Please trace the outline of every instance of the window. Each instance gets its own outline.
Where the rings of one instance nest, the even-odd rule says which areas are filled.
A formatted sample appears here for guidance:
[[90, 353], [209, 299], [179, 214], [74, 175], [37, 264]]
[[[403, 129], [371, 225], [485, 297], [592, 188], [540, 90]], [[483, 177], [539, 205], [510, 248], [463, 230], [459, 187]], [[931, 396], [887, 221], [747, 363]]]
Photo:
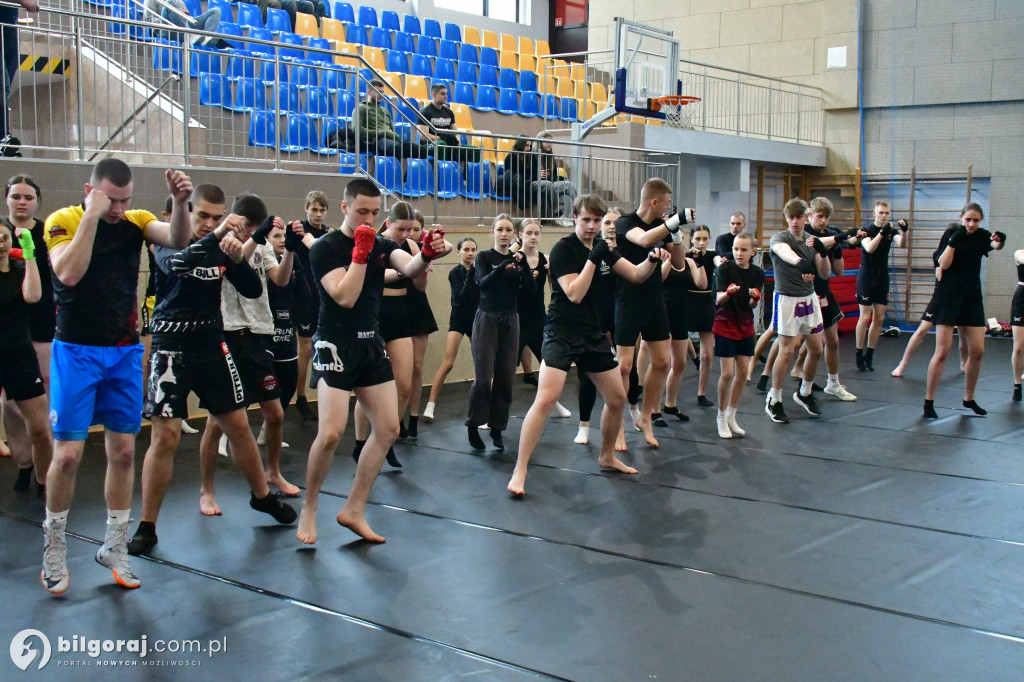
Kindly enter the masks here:
[[484, 0], [434, 0], [434, 6], [438, 8], [454, 10], [483, 16], [484, 12]]
[[434, 7], [462, 12], [504, 21], [515, 22], [521, 22], [521, 15], [519, 9], [520, 0], [434, 0]]
[[518, 0], [487, 0], [487, 16], [494, 19], [512, 22], [516, 22], [519, 20], [518, 13]]

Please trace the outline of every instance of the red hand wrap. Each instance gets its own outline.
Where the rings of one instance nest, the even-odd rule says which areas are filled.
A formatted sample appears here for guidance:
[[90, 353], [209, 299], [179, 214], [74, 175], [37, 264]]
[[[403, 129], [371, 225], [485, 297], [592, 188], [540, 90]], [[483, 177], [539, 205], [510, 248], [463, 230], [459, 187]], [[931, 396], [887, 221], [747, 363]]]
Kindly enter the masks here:
[[421, 251], [426, 260], [432, 260], [444, 254], [444, 247], [439, 251], [435, 251], [431, 245], [435, 238], [444, 238], [445, 231], [443, 227], [439, 227], [427, 231], [423, 241], [423, 245]]
[[371, 227], [363, 225], [354, 229], [354, 238], [355, 244], [352, 254], [352, 264], [366, 264], [368, 257], [374, 246], [376, 237], [376, 231]]

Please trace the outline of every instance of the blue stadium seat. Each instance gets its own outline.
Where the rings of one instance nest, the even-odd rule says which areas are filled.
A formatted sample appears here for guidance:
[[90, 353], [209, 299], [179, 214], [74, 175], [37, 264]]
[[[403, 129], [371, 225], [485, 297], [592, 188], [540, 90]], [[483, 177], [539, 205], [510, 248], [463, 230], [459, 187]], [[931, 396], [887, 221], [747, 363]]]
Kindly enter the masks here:
[[568, 97], [561, 98], [560, 118], [564, 121], [569, 122], [574, 122], [578, 120], [578, 105], [575, 99]]
[[423, 35], [439, 39], [443, 37], [439, 21], [434, 19], [425, 19], [423, 23]]
[[455, 62], [445, 59], [437, 59], [435, 63], [434, 78], [436, 80], [441, 80], [454, 81], [456, 76], [455, 66]]
[[491, 192], [491, 196], [497, 200], [506, 201], [510, 201], [512, 198], [509, 190], [501, 191], [498, 186], [497, 180], [501, 178], [503, 174], [503, 164], [498, 164], [496, 168], [496, 174], [494, 183], [492, 183]]
[[298, 113], [302, 113], [300, 90], [298, 86], [293, 83], [281, 83], [276, 90], [278, 99], [277, 106], [277, 110], [282, 114], [289, 112]]
[[459, 59], [462, 61], [469, 61], [475, 63], [479, 63], [479, 54], [477, 46], [468, 44], [462, 44]]
[[387, 50], [393, 49], [393, 32], [380, 28], [374, 26], [369, 29], [370, 33], [370, 43], [372, 46]]
[[182, 60], [182, 49], [180, 43], [161, 38], [154, 42], [153, 57], [153, 67], [155, 70], [172, 71], [179, 74], [183, 73]]
[[[349, 152], [341, 152], [339, 156], [339, 172], [343, 174], [352, 174], [356, 172], [356, 157], [355, 153]], [[365, 172], [368, 168], [368, 155], [364, 154], [360, 154], [359, 163], [359, 167]]]
[[455, 61], [459, 61], [459, 50], [457, 44], [449, 40], [439, 40], [438, 57]]
[[350, 123], [350, 119], [346, 117], [334, 117], [332, 118], [326, 118], [321, 120], [321, 138], [320, 142], [321, 146], [326, 147], [331, 137], [337, 132], [347, 129]]
[[261, 111], [253, 111], [251, 115], [249, 134], [249, 142], [250, 146], [269, 147], [274, 148], [277, 143], [277, 134], [276, 130], [277, 122], [277, 114], [273, 112]]
[[[236, 23], [242, 26], [246, 26], [252, 28], [264, 28], [264, 24], [260, 8], [256, 5], [239, 2], [237, 6], [237, 19]], [[198, 16], [197, 13], [191, 16]]]
[[456, 80], [460, 82], [477, 84], [478, 80], [476, 63], [460, 61], [458, 63]]
[[345, 22], [343, 26], [345, 30], [346, 41], [353, 44], [369, 45], [366, 33], [366, 28], [350, 22]]
[[337, 92], [348, 89], [348, 83], [347, 72], [339, 68], [329, 66], [323, 70], [324, 80], [323, 85], [333, 92]]
[[425, 55], [433, 57], [438, 57], [437, 46], [437, 39], [423, 36], [421, 36], [417, 42], [417, 54]]
[[306, 58], [305, 47], [301, 36], [288, 32], [282, 32], [279, 39], [280, 42], [293, 47], [280, 47], [279, 52], [282, 58], [297, 59], [301, 60]]
[[486, 85], [494, 87], [499, 87], [499, 68], [495, 66], [485, 65], [481, 65], [480, 67], [478, 79], [480, 85]]
[[407, 162], [407, 171], [405, 184], [401, 192], [403, 196], [419, 198], [425, 196], [433, 191], [433, 170], [430, 162], [424, 159], [409, 159]]
[[498, 107], [498, 100], [497, 89], [492, 86], [481, 85], [477, 87], [477, 95], [476, 100], [471, 107], [479, 111], [495, 111]]
[[477, 200], [486, 198], [492, 195], [492, 183], [489, 163], [468, 162], [466, 165], [465, 185], [462, 191], [462, 195], [468, 198]]
[[517, 76], [517, 72], [515, 70], [507, 68], [501, 68], [499, 74], [499, 87], [504, 88], [515, 89], [519, 88]]
[[409, 58], [409, 54], [396, 50], [392, 50], [388, 52], [387, 67], [387, 71], [394, 73], [401, 73], [406, 74], [410, 73]]
[[465, 191], [464, 189], [460, 167], [459, 163], [454, 161], [441, 161], [437, 163], [437, 198], [450, 199], [455, 198]]
[[222, 63], [221, 52], [215, 49], [195, 46], [191, 52], [190, 75], [194, 78], [207, 73], [218, 74], [222, 74]]
[[[249, 41], [256, 40], [268, 41], [272, 42], [275, 40], [273, 35], [268, 29], [261, 27], [249, 28], [248, 35]], [[245, 48], [256, 54], [262, 54], [273, 55], [277, 52], [273, 46], [248, 42]]]
[[268, 84], [276, 82], [289, 82], [289, 62], [281, 61], [276, 63], [278, 65], [277, 74], [275, 72], [275, 61], [263, 61], [259, 63], [258, 76]]
[[474, 91], [474, 87], [471, 83], [463, 82], [456, 82], [454, 91], [451, 95], [450, 101], [454, 103], [466, 104], [470, 106], [475, 104], [476, 98]]
[[422, 31], [421, 24], [418, 16], [405, 13], [403, 16], [403, 20], [402, 31], [415, 35], [421, 35]]
[[489, 65], [497, 67], [500, 65], [500, 60], [498, 52], [496, 49], [488, 47], [480, 47], [480, 56], [479, 63], [482, 65]]
[[418, 124], [420, 121], [418, 103], [415, 99], [409, 99], [409, 105], [400, 100], [395, 103], [393, 117], [395, 121], [405, 121]]
[[255, 63], [252, 53], [246, 50], [232, 49], [227, 51], [228, 56], [227, 71], [227, 75], [229, 79], [234, 80], [245, 77], [251, 78], [255, 78]]
[[376, 181], [386, 189], [392, 193], [397, 194], [402, 192], [402, 169], [400, 161], [397, 158], [384, 156], [374, 156], [375, 166], [373, 176]]
[[444, 27], [444, 38], [448, 40], [460, 43], [462, 42], [462, 36], [461, 29], [458, 24], [456, 24], [449, 22], [445, 22]]
[[433, 68], [431, 59], [428, 55], [414, 54], [412, 57], [411, 74], [429, 79], [433, 79]]
[[344, 90], [339, 93], [339, 100], [337, 113], [339, 117], [350, 117], [353, 113], [357, 105], [356, 98], [353, 92]]
[[236, 84], [236, 90], [233, 103], [229, 106], [225, 103], [224, 108], [235, 112], [258, 111], [263, 111], [267, 110], [266, 101], [266, 86], [262, 80], [247, 77], [239, 79]]
[[198, 16], [202, 13], [202, 9], [199, 0], [183, 0], [187, 10], [191, 16]]
[[519, 89], [525, 92], [538, 92], [538, 80], [537, 75], [534, 71], [524, 70], [519, 72]]
[[500, 90], [497, 111], [503, 114], [516, 114], [519, 110], [518, 90], [511, 88], [504, 88]]
[[217, 33], [232, 37], [223, 39], [223, 40], [233, 47], [240, 49], [244, 47], [243, 34], [241, 27], [234, 23], [221, 21], [218, 25]]
[[333, 18], [342, 22], [355, 23], [355, 14], [352, 4], [345, 2], [334, 2], [334, 11], [332, 15]]
[[518, 113], [523, 116], [528, 117], [535, 117], [540, 115], [540, 95], [536, 93], [523, 92], [521, 96], [519, 109]]
[[311, 134], [315, 135], [312, 129], [312, 119], [308, 116], [304, 114], [294, 113], [288, 113], [286, 117], [286, 123], [284, 137], [281, 144], [281, 151], [286, 152], [300, 152], [308, 148]]
[[[559, 119], [561, 116], [561, 111], [558, 97], [551, 93], [546, 93], [544, 96], [544, 117], [551, 119]], [[531, 93], [523, 92], [524, 96]]]
[[290, 18], [287, 12], [281, 9], [271, 8], [267, 9], [266, 27], [273, 33], [287, 33], [292, 31], [292, 27]]
[[[234, 23], [235, 19], [233, 10], [233, 6], [229, 0], [209, 0], [207, 9], [217, 8], [221, 10], [221, 24], [226, 23], [224, 22]], [[261, 18], [261, 25], [262, 23], [262, 16]]]
[[199, 95], [199, 104], [209, 106], [222, 106], [226, 104], [231, 104], [232, 100], [231, 82], [221, 74], [217, 73], [204, 73], [199, 76], [200, 80]]
[[326, 87], [310, 87], [306, 93], [306, 105], [305, 110], [307, 114], [314, 118], [322, 118], [335, 116], [333, 99]]
[[316, 67], [313, 63], [306, 60], [295, 62], [292, 67], [290, 79], [286, 79], [300, 88], [314, 87], [319, 85], [318, 71]]
[[366, 5], [362, 5], [359, 7], [358, 18], [358, 23], [361, 25], [371, 27], [377, 27], [378, 25], [377, 13], [374, 7]]
[[308, 59], [321, 64], [333, 64], [333, 47], [328, 39], [312, 37], [308, 41], [308, 47], [317, 50], [322, 50], [322, 52], [315, 52], [311, 51], [307, 53]]
[[401, 30], [400, 21], [397, 12], [390, 10], [382, 10], [380, 18], [380, 26], [382, 28], [397, 32]]
[[395, 33], [395, 50], [408, 53], [412, 53], [416, 52], [416, 41], [414, 35], [403, 31]]

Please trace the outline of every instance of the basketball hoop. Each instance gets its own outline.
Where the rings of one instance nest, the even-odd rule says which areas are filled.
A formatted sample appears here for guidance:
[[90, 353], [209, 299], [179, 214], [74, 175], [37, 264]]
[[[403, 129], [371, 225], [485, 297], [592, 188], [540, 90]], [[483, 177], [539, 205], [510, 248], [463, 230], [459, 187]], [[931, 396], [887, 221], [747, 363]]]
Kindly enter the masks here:
[[653, 98], [649, 100], [649, 108], [653, 111], [663, 111], [666, 126], [686, 130], [692, 129], [692, 119], [696, 110], [687, 106], [701, 101], [701, 97], [680, 95], [672, 95]]

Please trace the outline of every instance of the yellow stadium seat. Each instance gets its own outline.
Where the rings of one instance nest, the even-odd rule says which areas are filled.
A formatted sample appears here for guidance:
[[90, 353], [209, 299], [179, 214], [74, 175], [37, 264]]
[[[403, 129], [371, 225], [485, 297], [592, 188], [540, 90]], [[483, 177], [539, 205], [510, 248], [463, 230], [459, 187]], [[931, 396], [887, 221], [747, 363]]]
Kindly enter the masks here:
[[406, 75], [405, 80], [405, 86], [404, 95], [408, 98], [416, 99], [421, 102], [429, 99], [428, 90], [425, 79], [419, 76]]
[[381, 73], [383, 80], [389, 84], [394, 90], [386, 90], [385, 93], [388, 96], [392, 96], [398, 93], [402, 93], [403, 90], [401, 74], [384, 71]]
[[571, 64], [568, 74], [558, 74], [561, 75], [567, 75], [571, 78], [575, 80], [585, 80], [585, 66], [581, 64]]
[[573, 81], [574, 86], [574, 90], [573, 97], [579, 100], [580, 99], [586, 98], [589, 84], [585, 81]]
[[548, 94], [554, 94], [559, 97], [574, 97], [573, 93], [574, 85], [572, 80], [568, 78], [558, 78], [549, 75], [545, 79], [545, 92]]
[[325, 17], [322, 20], [322, 37], [329, 40], [333, 40], [341, 42], [345, 42], [345, 34], [342, 22], [338, 20]]
[[512, 148], [515, 140], [511, 138], [499, 138], [497, 141], [497, 149], [495, 155], [495, 163], [503, 163], [504, 159]]
[[463, 43], [477, 46], [481, 45], [481, 32], [479, 28], [467, 25], [463, 29]]
[[500, 49], [503, 51], [508, 51], [513, 53], [517, 52], [516, 36], [510, 34], [502, 33], [500, 36]]
[[[469, 145], [481, 147], [481, 155], [482, 161], [491, 163], [495, 162], [497, 157], [495, 152], [494, 137], [471, 136]], [[490, 131], [481, 130], [477, 132], [490, 134]]]
[[609, 99], [609, 94], [606, 87], [603, 83], [595, 82], [591, 84], [591, 89], [590, 98], [600, 103], [606, 103]]
[[520, 36], [518, 48], [521, 55], [536, 55], [534, 41], [528, 37]]
[[496, 49], [500, 49], [501, 45], [497, 32], [488, 30], [483, 30], [482, 35], [482, 42], [483, 46]]
[[518, 56], [515, 51], [507, 51], [503, 50], [500, 52], [499, 63], [500, 68], [506, 68], [518, 70]]
[[362, 54], [364, 58], [375, 70], [380, 71], [386, 70], [386, 63], [383, 55], [383, 51], [379, 48], [368, 46], [362, 46]]
[[550, 47], [548, 41], [544, 40], [537, 40], [535, 44], [535, 52], [538, 57], [550, 55]]
[[358, 60], [350, 57], [345, 57], [346, 54], [356, 55], [359, 53], [358, 46], [349, 43], [336, 41], [331, 41], [335, 51], [337, 53], [334, 57], [334, 63], [337, 65], [351, 66], [359, 69], [363, 64]]
[[468, 105], [457, 103], [451, 103], [450, 106], [455, 117], [455, 124], [456, 128], [464, 130], [473, 130], [473, 126], [470, 111]]
[[319, 28], [317, 24], [315, 16], [297, 11], [295, 19], [295, 34], [302, 35], [309, 37], [320, 37]]
[[536, 59], [533, 55], [525, 53], [519, 53], [519, 71], [536, 71]]

